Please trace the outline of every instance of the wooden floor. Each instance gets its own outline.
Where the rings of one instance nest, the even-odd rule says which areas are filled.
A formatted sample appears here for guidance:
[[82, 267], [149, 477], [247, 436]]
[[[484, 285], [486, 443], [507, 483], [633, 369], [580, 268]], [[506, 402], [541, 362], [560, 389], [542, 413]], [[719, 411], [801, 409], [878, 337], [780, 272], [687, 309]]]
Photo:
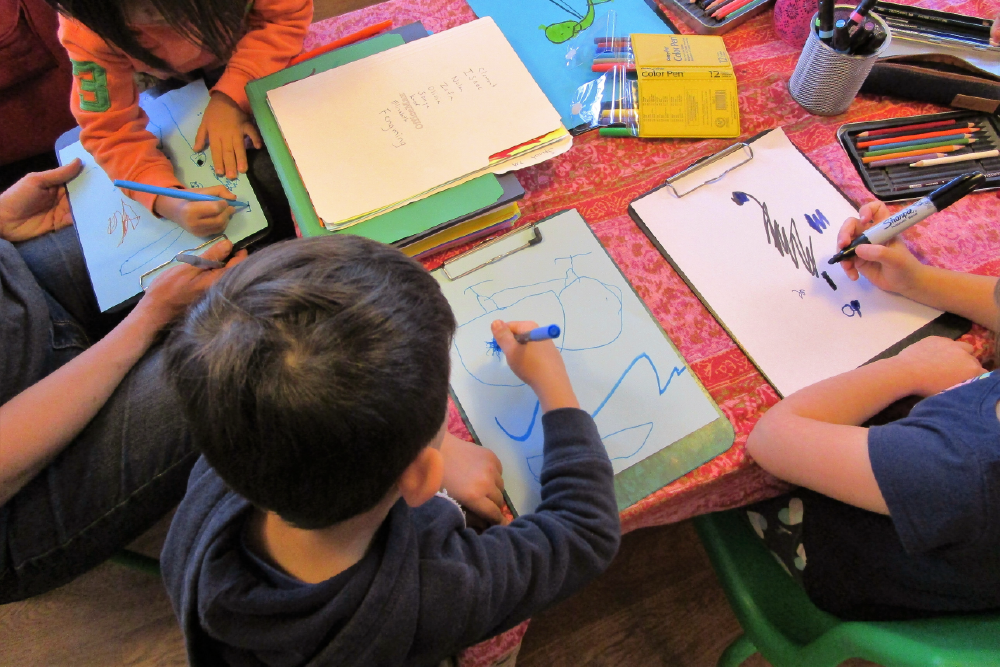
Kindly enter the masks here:
[[[620, 554], [609, 570], [581, 593], [533, 619], [517, 663], [521, 667], [628, 665], [632, 667], [711, 667], [740, 630], [689, 521], [676, 525], [645, 529], [625, 536]], [[186, 664], [182, 637], [160, 579], [107, 563], [65, 587], [24, 602], [0, 606], [0, 665], [36, 666], [119, 665], [164, 666]], [[165, 532], [165, 522], [140, 541], [140, 550], [154, 554]], [[768, 664], [757, 657], [745, 663], [748, 667]]]

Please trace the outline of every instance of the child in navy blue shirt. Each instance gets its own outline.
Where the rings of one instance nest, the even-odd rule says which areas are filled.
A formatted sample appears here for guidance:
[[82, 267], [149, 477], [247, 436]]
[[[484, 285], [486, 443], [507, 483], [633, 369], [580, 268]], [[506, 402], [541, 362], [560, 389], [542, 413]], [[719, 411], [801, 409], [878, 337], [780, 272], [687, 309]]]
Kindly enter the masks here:
[[[768, 410], [747, 440], [747, 450], [763, 468], [781, 478], [805, 487], [778, 501], [755, 507], [749, 514], [755, 529], [772, 547], [818, 606], [842, 617], [856, 619], [895, 619], [1000, 608], [1000, 371], [986, 373], [967, 344], [937, 337], [921, 340], [893, 358], [878, 361], [800, 390]], [[878, 287], [962, 316], [996, 331], [998, 322], [997, 279], [922, 265], [898, 238], [885, 245], [860, 245], [855, 260], [844, 261], [844, 270], [852, 281], [862, 276]], [[841, 248], [889, 214], [883, 203], [871, 203], [845, 222], [837, 241]], [[895, 401], [914, 395], [923, 398], [904, 419], [864, 429], [863, 424]]]
[[572, 594], [607, 567], [617, 549], [620, 531], [610, 464], [591, 416], [580, 410], [561, 358], [552, 341], [517, 344], [513, 334], [532, 329], [535, 323], [493, 323], [493, 333], [511, 369], [537, 393], [543, 411], [544, 445], [541, 503], [535, 512], [478, 533], [468, 528], [456, 500], [494, 523], [502, 523], [503, 485], [499, 461], [488, 450], [450, 437], [446, 431], [449, 353], [456, 320], [436, 281], [418, 264], [389, 246], [348, 235], [286, 242], [258, 252], [218, 282], [165, 344], [166, 367], [203, 456], [196, 464], [163, 549], [162, 566], [167, 589], [185, 635], [192, 665], [434, 665], [465, 647], [507, 630], [554, 602]]

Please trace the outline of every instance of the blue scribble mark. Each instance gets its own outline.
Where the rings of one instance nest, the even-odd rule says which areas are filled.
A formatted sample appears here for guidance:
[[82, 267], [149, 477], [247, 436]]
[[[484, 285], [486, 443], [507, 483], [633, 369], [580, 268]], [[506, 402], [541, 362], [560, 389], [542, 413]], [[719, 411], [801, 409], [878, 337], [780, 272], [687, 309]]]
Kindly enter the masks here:
[[194, 188], [200, 188], [204, 187], [201, 182], [196, 181], [192, 181], [189, 183], [189, 187]]
[[[638, 454], [645, 446], [653, 430], [654, 422], [647, 422], [637, 425], [628, 427], [600, 437], [607, 447], [608, 441], [618, 435], [646, 427], [647, 429], [646, 433], [638, 447], [628, 453], [617, 456], [610, 457], [611, 461], [630, 459]], [[541, 454], [532, 456], [526, 458], [529, 471], [537, 482], [540, 482], [541, 466], [544, 461], [544, 455]]]
[[530, 422], [525, 433], [523, 435], [517, 436], [511, 433], [500, 423], [498, 418], [495, 416], [495, 421], [500, 429], [511, 439], [518, 442], [525, 442], [530, 436], [537, 418], [540, 407], [540, 402], [536, 401]]
[[803, 299], [806, 293], [806, 290], [802, 289], [798, 289], [800, 290], [791, 290], [801, 298], [799, 299]]
[[166, 251], [184, 232], [183, 228], [178, 227], [167, 232], [158, 238], [138, 250], [126, 259], [120, 266], [120, 275], [124, 276], [134, 272], [151, 262]]
[[856, 313], [861, 318], [861, 308], [859, 300], [853, 300], [843, 306], [842, 307], [842, 312], [849, 317], [853, 317]]
[[[627, 367], [595, 410], [590, 414], [594, 420], [616, 392], [622, 383], [632, 370], [641, 360], [645, 360], [653, 371], [656, 381], [658, 395], [662, 396], [669, 387], [673, 379], [681, 375], [686, 369], [685, 367], [674, 367], [661, 387], [659, 373], [654, 363], [647, 353], [643, 352], [636, 357]], [[495, 421], [500, 429], [510, 438], [518, 442], [524, 442], [530, 437], [537, 419], [540, 403], [536, 401], [531, 420], [525, 432], [521, 435], [513, 435], [495, 416]], [[602, 437], [602, 440], [616, 434], [636, 427], [632, 426]], [[629, 458], [632, 454], [621, 458]]]
[[492, 338], [486, 342], [488, 352], [496, 358], [501, 359], [502, 351], [498, 343], [495, 339], [496, 338]]
[[823, 213], [817, 208], [814, 215], [811, 215], [807, 213], [804, 215], [810, 227], [820, 234], [831, 224]]
[[819, 277], [816, 261], [811, 238], [807, 234], [808, 248], [802, 241], [794, 219], [791, 220], [787, 229], [781, 226], [777, 221], [770, 218], [767, 204], [746, 192], [733, 192], [732, 199], [737, 205], [741, 206], [752, 199], [761, 208], [767, 243], [775, 248], [782, 257], [788, 257], [797, 270], [800, 266], [800, 261], [803, 268], [814, 277]]
[[192, 153], [189, 157], [190, 159], [196, 166], [201, 167], [205, 165], [207, 160], [204, 150], [200, 152]]
[[662, 396], [670, 385], [673, 378], [678, 376], [685, 371], [685, 367], [674, 367], [671, 371], [665, 383], [660, 387], [660, 379], [658, 371], [654, 363], [647, 353], [643, 352], [632, 361], [612, 388], [608, 394], [591, 416], [595, 418], [615, 392], [628, 374], [639, 361], [644, 359], [648, 362], [654, 373], [657, 382], [658, 394]]

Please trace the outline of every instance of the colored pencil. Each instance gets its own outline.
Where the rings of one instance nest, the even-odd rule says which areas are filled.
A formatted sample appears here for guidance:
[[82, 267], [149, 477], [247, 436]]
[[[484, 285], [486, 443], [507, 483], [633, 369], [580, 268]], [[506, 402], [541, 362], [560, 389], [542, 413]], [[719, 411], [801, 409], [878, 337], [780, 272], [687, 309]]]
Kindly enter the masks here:
[[862, 158], [862, 162], [866, 165], [877, 160], [883, 160], [901, 157], [923, 157], [931, 153], [951, 153], [964, 147], [962, 146], [948, 146], [933, 149], [910, 151], [880, 156], [867, 156]]
[[993, 150], [959, 155], [932, 159], [923, 159], [915, 163], [910, 164], [911, 167], [923, 167], [954, 163], [996, 157], [1000, 156], [1000, 150]]
[[870, 140], [858, 142], [857, 147], [862, 148], [871, 146], [901, 142], [943, 136], [948, 136], [952, 134], [969, 134], [979, 130], [978, 126], [974, 129], [958, 128], [933, 132]]
[[[913, 156], [907, 157], [893, 158], [873, 161], [867, 164], [867, 167], [872, 168], [884, 167], [902, 164], [912, 164]], [[933, 158], [945, 157], [947, 153], [929, 153], [922, 156], [922, 157]]]
[[856, 136], [862, 138], [873, 136], [879, 136], [901, 131], [917, 130], [921, 130], [934, 127], [941, 127], [955, 123], [957, 120], [947, 120], [937, 121], [907, 125], [890, 128], [883, 128], [862, 132]]
[[249, 203], [238, 200], [232, 200], [219, 196], [179, 189], [157, 186], [119, 179], [115, 179], [112, 184], [117, 187], [160, 196], [164, 196], [192, 202], [224, 202], [233, 207], [237, 208], [248, 207]]
[[726, 18], [730, 15], [743, 8], [755, 0], [737, 0], [729, 4], [728, 4], [715, 12], [712, 16], [718, 20], [722, 20]]
[[972, 140], [974, 136], [970, 133], [956, 133], [941, 136], [887, 143], [869, 146], [866, 150], [871, 151], [897, 148], [900, 149], [911, 146], [916, 146], [931, 143], [957, 143], [963, 140]]
[[392, 20], [387, 20], [362, 29], [356, 32], [333, 41], [325, 45], [294, 57], [289, 62], [288, 66], [293, 66], [312, 58], [323, 54], [335, 49], [352, 44], [375, 35], [384, 30], [391, 29], [393, 24]]
[[594, 39], [594, 43], [600, 45], [614, 44], [615, 45], [630, 45], [630, 38], [619, 38], [599, 37]]
[[594, 72], [607, 72], [616, 68], [623, 69], [629, 72], [634, 72], [635, 68], [634, 64], [609, 64], [596, 64], [592, 65], [591, 70]]
[[887, 155], [919, 150], [925, 151], [935, 148], [942, 148], [948, 146], [960, 147], [971, 143], [967, 140], [953, 140], [949, 142], [933, 142], [904, 147], [875, 150], [865, 152], [863, 157], [877, 157], [881, 155]]

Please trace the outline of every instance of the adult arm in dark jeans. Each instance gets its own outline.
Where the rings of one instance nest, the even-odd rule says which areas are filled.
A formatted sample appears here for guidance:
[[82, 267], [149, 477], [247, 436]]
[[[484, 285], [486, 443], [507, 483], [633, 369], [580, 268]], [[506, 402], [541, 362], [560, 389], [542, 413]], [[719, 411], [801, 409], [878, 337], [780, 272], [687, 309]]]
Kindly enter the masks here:
[[[206, 271], [184, 266], [164, 273], [120, 324], [93, 346], [67, 340], [81, 330], [67, 310], [60, 307], [58, 294], [47, 294], [36, 282], [49, 286], [60, 281], [31, 275], [31, 267], [6, 241], [20, 242], [25, 250], [44, 240], [52, 255], [80, 253], [71, 229], [55, 231], [72, 223], [62, 185], [80, 172], [80, 164], [76, 162], [59, 169], [27, 176], [0, 196], [0, 248], [3, 320], [0, 361], [3, 385], [0, 409], [0, 602], [21, 598], [62, 583], [96, 563], [88, 561], [86, 567], [47, 562], [42, 558], [63, 548], [100, 521], [114, 519], [114, 511], [130, 502], [131, 492], [151, 481], [175, 461], [143, 461], [159, 457], [156, 427], [147, 417], [163, 422], [163, 404], [144, 414], [142, 404], [161, 392], [156, 355], [147, 355], [160, 329], [183, 312], [225, 269]], [[86, 274], [66, 275], [62, 292], [87, 284]], [[121, 542], [98, 530], [87, 537], [95, 543]], [[224, 258], [232, 247], [220, 243], [210, 254]], [[89, 486], [115, 486], [115, 492], [92, 489], [78, 493]], [[228, 265], [239, 262], [246, 253], [239, 253]], [[181, 428], [173, 428], [168, 434], [175, 437]], [[128, 375], [127, 389], [119, 388]], [[131, 373], [141, 358], [145, 363]], [[32, 581], [51, 582], [40, 586]]]

